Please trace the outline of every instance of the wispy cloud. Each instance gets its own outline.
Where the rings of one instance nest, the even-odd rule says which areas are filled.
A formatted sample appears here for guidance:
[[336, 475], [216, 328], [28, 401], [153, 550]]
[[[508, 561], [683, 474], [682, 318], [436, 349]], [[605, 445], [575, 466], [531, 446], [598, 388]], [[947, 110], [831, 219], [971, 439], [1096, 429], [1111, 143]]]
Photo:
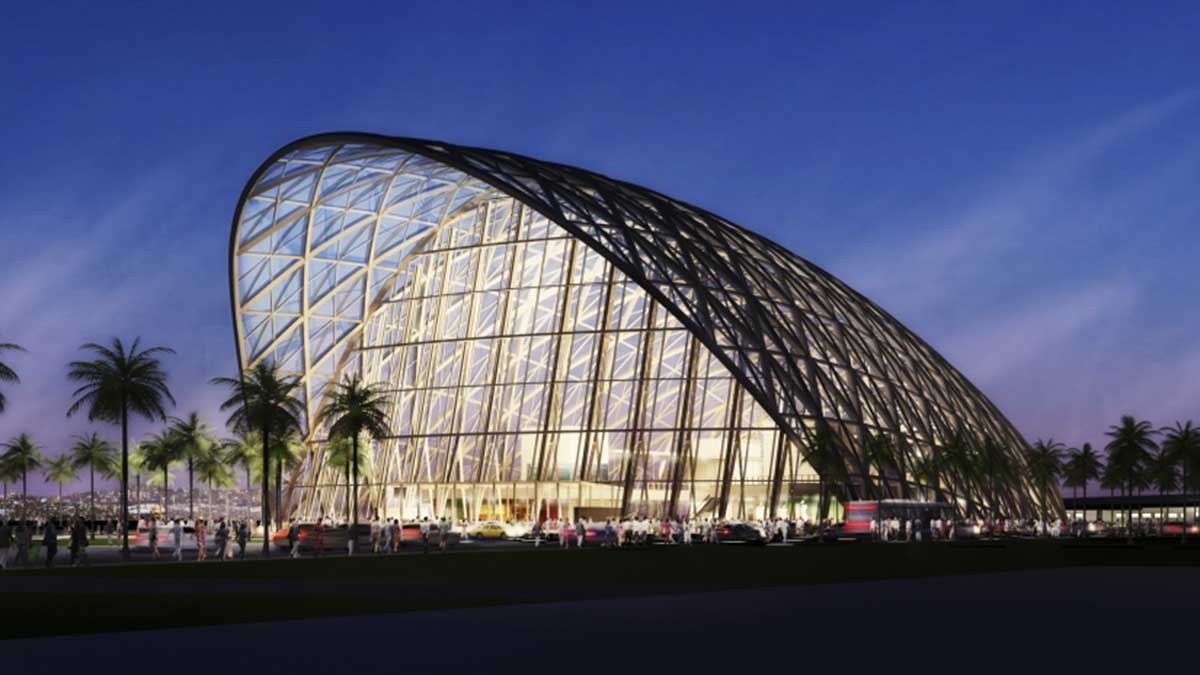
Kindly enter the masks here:
[[942, 352], [954, 363], [963, 364], [964, 372], [977, 384], [985, 386], [1010, 373], [1017, 372], [1045, 358], [1047, 354], [1069, 349], [1102, 322], [1111, 322], [1126, 317], [1137, 299], [1138, 291], [1134, 284], [1122, 281], [1097, 283], [1048, 297], [1037, 297], [1015, 310], [996, 314], [980, 313], [974, 322], [952, 333], [942, 341]]
[[1057, 225], [1109, 196], [1101, 193], [1081, 195], [1078, 185], [1098, 162], [1127, 142], [1151, 130], [1197, 103], [1200, 91], [1190, 89], [1132, 109], [1100, 125], [1075, 140], [1029, 153], [1026, 159], [995, 181], [964, 209], [931, 218], [914, 241], [907, 232], [902, 242], [891, 238], [865, 243], [831, 266], [869, 295], [883, 295], [888, 307], [900, 314], [916, 314], [961, 296], [965, 283], [995, 275], [1040, 229]]

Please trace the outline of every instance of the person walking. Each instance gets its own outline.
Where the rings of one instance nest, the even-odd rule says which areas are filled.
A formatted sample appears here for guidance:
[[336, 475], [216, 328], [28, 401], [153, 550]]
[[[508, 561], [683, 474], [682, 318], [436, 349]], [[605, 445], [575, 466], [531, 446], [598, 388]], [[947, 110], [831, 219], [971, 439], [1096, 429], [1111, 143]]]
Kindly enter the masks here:
[[393, 552], [399, 552], [403, 544], [403, 533], [400, 520], [398, 518], [392, 520], [392, 548]]
[[42, 540], [42, 544], [45, 552], [45, 566], [48, 568], [53, 568], [58, 545], [57, 538], [57, 530], [53, 519], [47, 521]]
[[427, 516], [423, 518], [420, 524], [420, 533], [423, 545], [423, 550], [424, 554], [428, 554], [430, 545], [430, 524]]
[[87, 528], [81, 519], [77, 519], [71, 533], [72, 563], [73, 566], [88, 566], [88, 559], [86, 550], [89, 543], [88, 539]]
[[568, 538], [567, 534], [568, 530], [567, 518], [562, 518], [558, 520], [558, 529], [557, 529], [560, 546], [560, 548], [565, 550], [568, 546]]
[[75, 567], [78, 561], [79, 550], [76, 538], [76, 530], [78, 518], [69, 522], [67, 530], [68, 538], [69, 562], [70, 566]]
[[242, 521], [237, 525], [236, 540], [238, 547], [238, 560], [245, 560], [245, 555], [249, 532], [249, 528], [246, 521]]
[[7, 569], [9, 561], [9, 556], [12, 544], [12, 530], [11, 526], [7, 520], [2, 520], [0, 523], [0, 569]]
[[287, 533], [287, 539], [289, 547], [289, 557], [293, 559], [299, 558], [299, 526], [294, 520], [289, 522]]
[[324, 551], [324, 539], [325, 525], [324, 527], [323, 517], [319, 517], [315, 530], [316, 540], [315, 553], [317, 557], [323, 557]]
[[217, 528], [215, 533], [216, 551], [216, 560], [223, 561], [226, 559], [227, 548], [229, 534], [227, 526], [223, 518], [217, 521]]
[[174, 548], [173, 549], [172, 557], [177, 561], [182, 561], [182, 549], [183, 527], [181, 520], [177, 517], [173, 523], [171, 530]]
[[382, 525], [380, 532], [380, 547], [385, 554], [392, 552], [393, 538], [392, 520], [385, 520]]
[[149, 544], [152, 557], [153, 560], [158, 560], [160, 556], [158, 537], [159, 532], [158, 527], [157, 520], [152, 517], [149, 522], [148, 529]]
[[586, 525], [583, 518], [578, 518], [576, 525], [576, 543], [577, 549], [582, 549], [585, 542], [586, 534]]
[[29, 545], [27, 537], [28, 530], [28, 526], [26, 522], [22, 520], [18, 522], [15, 532], [16, 554], [13, 561], [14, 566], [23, 566], [28, 564], [28, 553]]
[[374, 518], [371, 523], [370, 528], [370, 532], [371, 550], [372, 554], [378, 554], [380, 549], [382, 530], [378, 514], [376, 513]]
[[204, 561], [207, 557], [205, 535], [205, 520], [197, 520], [194, 529], [194, 539], [197, 545], [197, 561]]
[[450, 537], [450, 519], [443, 517], [438, 520], [439, 546], [440, 553], [446, 553]]

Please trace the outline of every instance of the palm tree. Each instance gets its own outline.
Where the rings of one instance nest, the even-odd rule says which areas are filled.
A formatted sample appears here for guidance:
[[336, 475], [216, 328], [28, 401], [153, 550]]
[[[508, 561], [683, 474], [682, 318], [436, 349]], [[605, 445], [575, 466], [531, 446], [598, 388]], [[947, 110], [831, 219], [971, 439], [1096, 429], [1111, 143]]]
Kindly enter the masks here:
[[195, 462], [200, 459], [205, 459], [209, 455], [214, 443], [212, 435], [204, 421], [199, 417], [198, 413], [193, 411], [185, 418], [172, 418], [171, 432], [175, 435], [182, 458], [187, 464], [189, 500], [189, 519], [194, 519], [194, 480]]
[[213, 503], [212, 490], [219, 488], [228, 487], [232, 482], [232, 470], [226, 465], [224, 456], [214, 448], [213, 448], [194, 458], [194, 466], [196, 471], [209, 488], [209, 518], [213, 517]]
[[72, 482], [78, 478], [78, 471], [74, 464], [71, 456], [65, 453], [47, 463], [44, 477], [46, 481], [53, 482], [58, 485], [58, 499], [61, 504], [63, 485], [68, 482]]
[[34, 442], [28, 433], [21, 433], [2, 446], [7, 449], [3, 456], [4, 462], [12, 467], [14, 472], [20, 476], [22, 484], [22, 499], [27, 498], [27, 477], [29, 471], [41, 468], [44, 459], [40, 451], [42, 447]]
[[875, 488], [877, 499], [882, 499], [886, 494], [887, 490], [886, 477], [888, 472], [896, 468], [896, 449], [890, 437], [886, 435], [873, 435], [868, 433], [863, 443], [864, 465], [863, 485], [866, 489], [871, 466], [875, 468], [877, 478]]
[[[233, 394], [221, 405], [221, 411], [230, 411], [227, 426], [238, 433], [259, 432], [263, 448], [267, 450], [262, 453], [262, 521], [264, 529], [270, 526], [270, 508], [268, 504], [270, 444], [273, 435], [283, 435], [300, 427], [300, 419], [303, 414], [303, 405], [293, 394], [299, 385], [299, 377], [282, 375], [276, 362], [263, 361], [242, 374], [242, 378], [213, 378], [212, 383], [228, 386]], [[269, 556], [270, 536], [264, 536], [263, 557]]]
[[[20, 383], [20, 380], [16, 372], [4, 362], [0, 362], [0, 382]], [[21, 346], [11, 343], [0, 343], [0, 355], [7, 351], [25, 351]], [[6, 405], [6, 399], [2, 392], [0, 392], [0, 413], [4, 412]]]
[[387, 411], [388, 403], [387, 396], [379, 385], [363, 383], [359, 374], [355, 373], [347, 376], [334, 387], [316, 420], [317, 424], [327, 424], [331, 435], [349, 437], [352, 443], [351, 461], [353, 477], [353, 494], [352, 525], [358, 525], [358, 499], [360, 435], [364, 434], [376, 440], [388, 435], [390, 431]]
[[140, 506], [142, 502], [141, 495], [141, 480], [144, 469], [143, 463], [144, 459], [140, 443], [135, 443], [130, 452], [129, 459], [129, 465], [130, 471], [134, 476], [134, 489], [133, 502]]
[[[331, 468], [338, 469], [344, 472], [346, 489], [346, 514], [350, 513], [352, 509], [351, 502], [351, 469], [353, 450], [353, 444], [350, 439], [343, 436], [333, 436], [328, 439], [326, 446], [327, 463]], [[335, 490], [337, 484], [335, 479]]]
[[1178, 466], [1174, 454], [1166, 449], [1160, 449], [1151, 459], [1147, 466], [1146, 476], [1152, 487], [1154, 487], [1163, 501], [1160, 505], [1160, 527], [1166, 520], [1166, 507], [1164, 498], [1179, 486], [1179, 479]]
[[275, 468], [275, 487], [274, 494], [277, 520], [282, 525], [283, 515], [283, 474], [285, 468], [290, 469], [296, 466], [299, 461], [299, 451], [302, 445], [298, 438], [297, 429], [292, 429], [285, 434], [281, 434], [272, 439], [270, 456]]
[[95, 475], [98, 470], [103, 478], [116, 477], [118, 470], [118, 461], [116, 455], [116, 450], [113, 446], [93, 432], [89, 435], [78, 434], [74, 436], [76, 444], [70, 449], [72, 465], [77, 469], [87, 468], [89, 472], [90, 512], [90, 518], [94, 525], [96, 517], [95, 510]]
[[128, 559], [128, 490], [129, 450], [128, 427], [130, 413], [151, 420], [166, 420], [165, 402], [176, 403], [166, 384], [167, 376], [156, 355], [175, 352], [168, 347], [153, 347], [139, 351], [140, 338], [136, 338], [127, 351], [120, 339], [114, 338], [110, 348], [91, 342], [80, 347], [99, 356], [92, 361], [73, 361], [69, 366], [68, 379], [83, 384], [71, 394], [75, 399], [67, 412], [68, 417], [86, 407], [89, 420], [120, 424], [122, 436], [121, 473], [121, 510], [122, 556]]
[[960, 500], [966, 502], [968, 510], [974, 509], [972, 489], [976, 468], [973, 456], [972, 445], [966, 434], [960, 431], [954, 434], [935, 457], [939, 474], [950, 479], [951, 483], [951, 490], [955, 497], [955, 509], [958, 509]]
[[[937, 499], [936, 488], [940, 479], [940, 472], [937, 461], [933, 455], [917, 455], [912, 462], [912, 474], [917, 483], [923, 487], [923, 498], [927, 500], [931, 498]], [[935, 488], [933, 496], [930, 493], [930, 487]]]
[[169, 430], [152, 436], [140, 444], [142, 459], [142, 466], [148, 471], [152, 472], [161, 471], [163, 479], [163, 519], [169, 519], [169, 491], [170, 479], [169, 475], [171, 467], [181, 460], [182, 454], [177, 438]]
[[1080, 449], [1072, 449], [1068, 451], [1068, 458], [1064, 466], [1063, 474], [1065, 478], [1064, 485], [1068, 487], [1082, 489], [1083, 497], [1086, 501], [1088, 483], [1093, 480], [1099, 480], [1102, 474], [1103, 464], [1098, 456], [1094, 451], [1090, 443], [1085, 442]]
[[1041, 520], [1043, 524], [1048, 521], [1047, 508], [1047, 493], [1057, 481], [1062, 472], [1064, 449], [1063, 443], [1055, 442], [1052, 438], [1044, 441], [1040, 439], [1026, 452], [1026, 466], [1033, 484], [1038, 493], [1041, 512]]
[[[296, 466], [300, 460], [299, 452], [302, 447], [295, 430], [291, 430], [285, 435], [276, 435], [271, 440], [271, 450], [265, 462], [271, 467], [267, 475], [268, 493], [268, 501], [274, 505], [273, 510], [277, 517], [282, 515], [283, 472]], [[239, 457], [242, 452], [246, 452], [246, 463], [244, 467], [249, 478], [256, 482], [261, 482], [263, 461], [261, 443], [257, 433], [238, 434], [239, 438], [244, 437], [247, 444], [234, 452]], [[241, 444], [240, 440], [227, 440], [226, 444]]]
[[986, 437], [977, 452], [977, 464], [987, 494], [989, 527], [994, 525], [997, 515], [997, 495], [1001, 488], [1007, 489], [1015, 479], [1015, 472], [1005, 448], [996, 442], [990, 437]]
[[261, 453], [261, 443], [256, 434], [252, 433], [237, 434], [237, 438], [221, 440], [220, 445], [225, 451], [224, 458], [226, 463], [232, 467], [239, 467], [245, 470], [246, 488], [248, 494], [251, 490], [251, 473], [254, 465]]
[[0, 456], [0, 484], [3, 488], [3, 497], [7, 500], [7, 490], [9, 483], [15, 482], [20, 476], [20, 471], [16, 465], [6, 460], [2, 453]]
[[1197, 472], [1192, 469], [1200, 468], [1200, 430], [1193, 426], [1190, 420], [1185, 423], [1176, 422], [1174, 427], [1165, 427], [1159, 431], [1164, 435], [1162, 449], [1170, 454], [1178, 464], [1182, 474], [1180, 482], [1183, 495], [1183, 509], [1185, 525], [1183, 529], [1183, 538], [1186, 543], [1187, 536], [1186, 518], [1187, 514], [1189, 489], [1196, 483]]
[[812, 434], [808, 445], [801, 448], [805, 461], [818, 475], [819, 486], [818, 519], [823, 522], [827, 517], [830, 504], [830, 492], [833, 485], [844, 483], [848, 475], [835, 435], [825, 424], [820, 424]]
[[[1158, 449], [1158, 444], [1152, 439], [1156, 432], [1148, 421], [1136, 419], [1132, 416], [1127, 415], [1122, 417], [1119, 425], [1112, 425], [1106, 435], [1112, 439], [1106, 446], [1108, 457], [1108, 468], [1116, 482], [1125, 486], [1127, 496], [1132, 498], [1135, 487], [1144, 482], [1145, 469], [1151, 460], [1151, 452]], [[1127, 508], [1126, 525], [1132, 538], [1132, 502]]]

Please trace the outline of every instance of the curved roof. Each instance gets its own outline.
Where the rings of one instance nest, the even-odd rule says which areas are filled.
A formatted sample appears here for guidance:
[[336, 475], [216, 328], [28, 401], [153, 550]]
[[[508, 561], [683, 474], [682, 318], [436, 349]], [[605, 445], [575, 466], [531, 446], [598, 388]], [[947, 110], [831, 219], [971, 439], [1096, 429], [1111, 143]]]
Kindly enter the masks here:
[[[319, 367], [336, 372], [348, 343], [404, 260], [403, 242], [412, 239], [415, 223], [435, 224], [485, 192], [493, 189], [519, 200], [591, 247], [642, 287], [711, 350], [793, 440], [802, 444], [816, 425], [837, 421], [846, 445], [858, 452], [863, 431], [886, 431], [903, 435], [921, 447], [938, 447], [957, 432], [989, 437], [1012, 450], [1015, 462], [1022, 463], [1023, 438], [987, 398], [928, 345], [875, 304], [817, 266], [769, 240], [708, 211], [651, 190], [585, 170], [500, 151], [456, 146], [440, 142], [357, 133], [337, 133], [307, 137], [281, 148], [254, 173], [240, 198], [231, 239], [231, 290], [240, 364], [244, 367], [264, 357], [279, 358], [291, 323], [315, 313], [322, 317], [313, 335], [331, 334], [328, 351], [306, 349], [295, 369], [307, 376]], [[362, 290], [338, 307], [340, 291], [361, 285]], [[352, 228], [365, 233], [351, 243], [338, 238]], [[303, 304], [298, 313], [276, 311], [287, 302]], [[365, 269], [382, 266], [389, 274], [366, 278]], [[320, 391], [307, 390], [311, 407]], [[316, 308], [323, 303], [333, 306], [322, 315]], [[286, 196], [298, 206], [285, 207]]]

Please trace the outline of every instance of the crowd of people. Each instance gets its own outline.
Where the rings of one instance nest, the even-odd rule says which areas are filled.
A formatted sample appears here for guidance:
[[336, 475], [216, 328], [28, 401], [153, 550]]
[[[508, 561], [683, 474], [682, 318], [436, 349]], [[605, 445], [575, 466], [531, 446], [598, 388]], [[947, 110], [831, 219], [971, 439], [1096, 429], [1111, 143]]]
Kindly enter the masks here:
[[[652, 518], [640, 516], [622, 519], [552, 518], [539, 522], [503, 522], [507, 538], [530, 542], [535, 548], [547, 543], [563, 549], [589, 547], [622, 548], [657, 544], [690, 546], [694, 543], [714, 544], [734, 540], [749, 543], [789, 543], [836, 540], [845, 533], [831, 520], [784, 519], [732, 520], [713, 518]], [[319, 557], [327, 554], [327, 537], [331, 531], [351, 556], [362, 538], [372, 554], [397, 553], [407, 544], [418, 546], [427, 554], [432, 550], [446, 551], [451, 544], [471, 540], [478, 524], [429, 516], [406, 524], [396, 518], [376, 517], [352, 531], [348, 524], [328, 522], [324, 517], [309, 525], [295, 520], [284, 525], [287, 556], [297, 558], [306, 553]], [[998, 518], [994, 521], [978, 518], [957, 519], [937, 517], [922, 520], [887, 517], [870, 520], [867, 538], [880, 542], [952, 541], [963, 538], [1042, 537], [1085, 537], [1118, 531], [1103, 522]], [[174, 561], [245, 559], [252, 533], [262, 531], [257, 521], [159, 519], [152, 517], [138, 521], [131, 545], [148, 550], [152, 560], [162, 559], [165, 547]], [[120, 540], [115, 521], [91, 523], [77, 517], [62, 521], [0, 521], [0, 569], [37, 564], [52, 567], [59, 563], [60, 542], [65, 539], [68, 565], [89, 565], [88, 548], [100, 534], [110, 543]], [[1134, 531], [1138, 537], [1164, 534], [1152, 520]]]
[[58, 563], [59, 537], [66, 536], [70, 566], [88, 565], [87, 549], [91, 542], [88, 525], [80, 518], [74, 518], [62, 524], [61, 530], [58, 522], [50, 520], [41, 523], [26, 521], [0, 521], [0, 569], [18, 566], [26, 566], [39, 561], [47, 568], [52, 568]]
[[[139, 521], [138, 533], [145, 533], [145, 541], [153, 560], [160, 559], [162, 539], [164, 532], [172, 545], [171, 549], [173, 558], [178, 561], [183, 561], [185, 548], [184, 543], [189, 535], [195, 546], [195, 559], [201, 561], [208, 559], [208, 538], [210, 527], [215, 545], [213, 560], [245, 559], [247, 545], [250, 538], [251, 524], [247, 520], [227, 522], [223, 517], [210, 524], [206, 519], [198, 519], [190, 527], [180, 518], [164, 522], [160, 525], [156, 518], [152, 517], [146, 521]], [[237, 544], [236, 553], [230, 544]]]

